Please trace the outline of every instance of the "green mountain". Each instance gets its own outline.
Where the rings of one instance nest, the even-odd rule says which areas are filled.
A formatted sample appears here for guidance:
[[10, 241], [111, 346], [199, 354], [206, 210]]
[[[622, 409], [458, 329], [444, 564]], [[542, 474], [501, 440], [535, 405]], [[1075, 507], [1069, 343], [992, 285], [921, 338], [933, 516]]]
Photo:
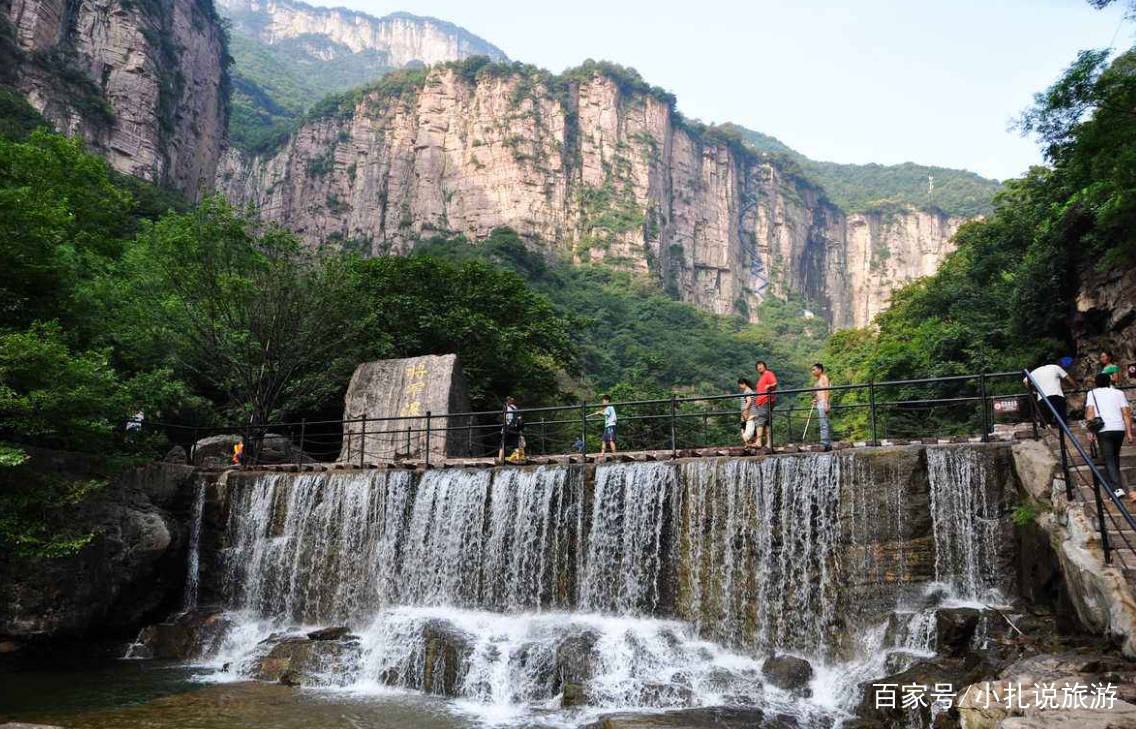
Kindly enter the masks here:
[[315, 7], [296, 0], [217, 0], [230, 25], [230, 53], [232, 57], [232, 102], [229, 133], [232, 146], [254, 155], [277, 145], [306, 110], [323, 97], [376, 81], [390, 71], [482, 55], [500, 61], [508, 60], [500, 49], [464, 29], [446, 21], [399, 12], [379, 18], [342, 8]]
[[[790, 158], [799, 166], [805, 176], [823, 188], [828, 198], [845, 212], [856, 213], [890, 207], [936, 207], [951, 215], [970, 217], [990, 214], [993, 195], [1001, 189], [1001, 183], [969, 171], [917, 164], [909, 162], [896, 165], [864, 164], [845, 164], [812, 160], [774, 137], [733, 124], [725, 124], [721, 127], [735, 130], [745, 143], [759, 153]], [[928, 176], [934, 177], [933, 195], [929, 195]]]

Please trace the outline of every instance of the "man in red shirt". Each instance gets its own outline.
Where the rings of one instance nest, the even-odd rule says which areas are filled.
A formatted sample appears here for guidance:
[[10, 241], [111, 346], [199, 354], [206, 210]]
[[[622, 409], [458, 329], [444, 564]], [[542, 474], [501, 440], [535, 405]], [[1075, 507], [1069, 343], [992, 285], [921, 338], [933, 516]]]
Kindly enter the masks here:
[[772, 412], [775, 402], [774, 392], [778, 383], [776, 376], [767, 366], [764, 361], [757, 361], [755, 367], [759, 376], [755, 387], [757, 394], [756, 401], [757, 413], [756, 418], [757, 444], [768, 448], [771, 453], [773, 446], [772, 421]]

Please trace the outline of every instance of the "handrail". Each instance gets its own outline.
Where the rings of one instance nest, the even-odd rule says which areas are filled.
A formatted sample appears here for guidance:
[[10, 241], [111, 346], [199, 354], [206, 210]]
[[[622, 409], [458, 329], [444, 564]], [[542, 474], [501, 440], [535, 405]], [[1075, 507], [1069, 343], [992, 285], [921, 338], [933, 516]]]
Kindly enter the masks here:
[[[1072, 443], [1084, 463], [1092, 472], [1094, 479], [1093, 486], [1098, 514], [1098, 527], [1101, 534], [1103, 551], [1106, 563], [1111, 562], [1105, 514], [1115, 523], [1110, 512], [1105, 512], [1100, 496], [1100, 484], [1107, 486], [1103, 489], [1133, 531], [1136, 532], [1136, 519], [1113, 490], [1120, 484], [1112, 484], [1103, 476], [1090, 456], [1068, 425], [1047, 398], [1041, 396], [1038, 401], [1044, 403], [1051, 413], [1053, 421], [1061, 431], [1062, 435]], [[1044, 392], [1028, 369], [1023, 369], [1024, 375], [1037, 393]], [[1066, 463], [1066, 484], [1069, 480], [1068, 468]], [[1127, 537], [1120, 531], [1121, 536], [1128, 543]]]

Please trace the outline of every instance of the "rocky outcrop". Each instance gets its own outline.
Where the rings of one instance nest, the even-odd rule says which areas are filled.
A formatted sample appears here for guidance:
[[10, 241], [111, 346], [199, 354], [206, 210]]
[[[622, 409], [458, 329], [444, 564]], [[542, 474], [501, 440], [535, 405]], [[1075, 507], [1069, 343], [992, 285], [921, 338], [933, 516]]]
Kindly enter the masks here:
[[899, 210], [847, 216], [827, 201], [819, 189], [780, 162], [754, 153], [737, 141], [687, 123], [674, 111], [673, 98], [633, 77], [591, 66], [557, 77], [527, 68], [492, 66], [477, 69], [442, 66], [421, 74], [394, 77], [345, 102], [341, 112], [309, 119], [280, 151], [250, 160], [231, 150], [222, 165], [217, 184], [233, 202], [255, 204], [267, 219], [294, 229], [313, 245], [330, 243], [372, 254], [405, 253], [417, 239], [440, 231], [459, 233], [476, 240], [505, 225], [552, 254], [580, 261], [601, 261], [650, 274], [675, 296], [714, 312], [750, 314], [767, 295], [799, 294], [837, 326], [862, 325], [885, 306], [893, 288], [933, 271], [961, 220], [937, 213]]
[[0, 70], [0, 81], [14, 85], [62, 133], [81, 137], [116, 170], [154, 182], [169, 184], [192, 197], [211, 186], [226, 137], [228, 110], [225, 35], [210, 2], [199, 0], [155, 0], [141, 4], [124, 0], [0, 0], [0, 27], [0, 42], [15, 61]]
[[[186, 527], [176, 513], [183, 510], [194, 476], [191, 467], [161, 463], [121, 473], [109, 485], [88, 498], [68, 516], [94, 534], [93, 541], [73, 556], [51, 559], [26, 559], [0, 553], [0, 640], [30, 641], [99, 636], [133, 636], [141, 623], [170, 608], [184, 588]], [[58, 457], [43, 467], [71, 478], [93, 478], [87, 462], [69, 462], [61, 465]], [[35, 458], [48, 458], [38, 452]]]
[[1036, 519], [1037, 526], [1047, 535], [1053, 551], [1057, 557], [1068, 595], [1081, 623], [1090, 630], [1117, 641], [1126, 656], [1136, 657], [1136, 602], [1131, 585], [1117, 566], [1105, 563], [1098, 532], [1093, 527], [1079, 503], [1069, 503], [1064, 494], [1064, 482], [1055, 456], [1039, 442], [1020, 442], [1013, 446], [1017, 473], [1022, 477], [1023, 486], [1032, 498], [1043, 507]]
[[1115, 361], [1123, 364], [1136, 363], [1136, 295], [1136, 267], [1110, 265], [1099, 269], [1093, 264], [1088, 270], [1082, 272], [1070, 328], [1078, 347], [1080, 358], [1078, 372], [1095, 373], [1099, 368], [1097, 357], [1101, 350], [1109, 350]]
[[323, 36], [353, 52], [376, 51], [383, 55], [386, 66], [401, 67], [413, 62], [432, 64], [475, 55], [485, 55], [496, 61], [508, 60], [502, 51], [486, 41], [450, 23], [433, 18], [418, 16], [403, 12], [395, 13], [378, 18], [341, 7], [315, 7], [295, 0], [218, 0], [218, 5], [231, 19], [235, 29], [268, 44], [308, 36]]

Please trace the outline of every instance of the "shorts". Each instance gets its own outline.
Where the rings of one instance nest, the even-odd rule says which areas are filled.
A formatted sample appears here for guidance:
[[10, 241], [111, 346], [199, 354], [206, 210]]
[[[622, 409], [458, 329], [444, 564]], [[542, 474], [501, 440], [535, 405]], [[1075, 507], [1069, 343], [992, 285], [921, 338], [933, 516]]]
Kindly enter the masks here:
[[755, 419], [751, 422], [755, 422], [758, 427], [768, 426], [771, 422], [772, 416], [772, 408], [769, 403], [757, 405], [755, 412]]
[[756, 435], [756, 420], [754, 419], [745, 420], [742, 439], [747, 442], [753, 440]]
[[616, 428], [615, 424], [610, 426], [605, 426], [602, 437], [602, 441], [605, 443], [613, 443], [615, 438], [616, 432]]

